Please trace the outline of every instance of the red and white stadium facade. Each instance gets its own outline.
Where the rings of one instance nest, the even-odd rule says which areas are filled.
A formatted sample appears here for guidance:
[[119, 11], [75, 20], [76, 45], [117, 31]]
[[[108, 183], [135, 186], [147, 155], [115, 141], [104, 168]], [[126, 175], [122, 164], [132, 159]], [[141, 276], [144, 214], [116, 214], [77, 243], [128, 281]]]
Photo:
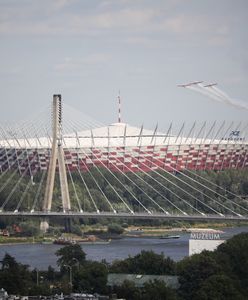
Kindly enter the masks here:
[[[78, 168], [85, 171], [94, 166], [110, 168], [113, 171], [120, 171], [125, 172], [132, 171], [136, 172], [143, 171], [147, 172], [153, 169], [162, 168], [168, 171], [172, 171], [188, 169], [193, 170], [221, 170], [231, 168], [244, 168], [248, 166], [248, 145], [241, 131], [236, 130], [228, 132], [225, 136], [217, 138], [207, 138], [178, 135], [173, 135], [169, 130], [168, 134], [157, 132], [157, 128], [153, 131], [131, 126], [127, 124], [119, 122], [106, 126], [63, 135], [63, 145], [65, 156], [65, 163], [72, 172]], [[35, 171], [42, 171], [48, 168], [51, 149], [51, 140], [48, 136], [39, 138], [25, 139], [16, 139], [0, 140], [0, 163], [1, 171], [18, 167], [22, 173], [28, 166]]]

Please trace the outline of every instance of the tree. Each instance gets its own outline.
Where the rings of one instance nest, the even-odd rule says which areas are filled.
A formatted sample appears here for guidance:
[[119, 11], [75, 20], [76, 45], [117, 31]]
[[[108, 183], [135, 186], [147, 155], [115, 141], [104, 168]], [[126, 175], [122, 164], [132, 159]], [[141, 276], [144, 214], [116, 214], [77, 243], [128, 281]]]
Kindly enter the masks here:
[[86, 255], [85, 253], [80, 246], [81, 245], [76, 244], [74, 245], [69, 245], [59, 249], [55, 253], [59, 258], [57, 261], [58, 267], [59, 265], [62, 269], [64, 265], [68, 265], [72, 267], [72, 266], [76, 266], [77, 264], [82, 265], [85, 263], [86, 259]]
[[176, 298], [176, 294], [174, 290], [166, 286], [167, 285], [163, 282], [158, 280], [154, 280], [144, 284], [144, 286], [142, 290], [142, 299], [145, 300], [175, 300]]
[[48, 268], [47, 272], [46, 273], [46, 278], [49, 282], [53, 282], [55, 279], [55, 275], [56, 275], [55, 271], [53, 267], [49, 265]]
[[75, 234], [79, 236], [82, 236], [82, 231], [80, 226], [76, 224], [75, 224], [71, 226], [71, 233]]
[[215, 275], [208, 277], [205, 282], [203, 282], [200, 288], [196, 293], [194, 298], [192, 299], [199, 300], [213, 300], [211, 299], [220, 300], [243, 300], [245, 299], [235, 286], [233, 280], [232, 280], [228, 277], [225, 275]]
[[15, 258], [6, 253], [2, 261], [2, 268], [0, 274], [0, 286], [6, 290], [10, 293], [15, 294], [20, 294], [24, 295], [28, 293], [28, 288], [33, 285], [32, 284], [31, 275], [29, 271], [28, 270], [28, 266], [16, 262]]
[[135, 286], [134, 282], [127, 280], [125, 280], [122, 284], [121, 286], [115, 287], [114, 286], [114, 291], [117, 293], [118, 297], [121, 297], [127, 300], [141, 300], [141, 290]]
[[82, 291], [101, 293], [106, 293], [107, 276], [108, 272], [108, 271], [106, 267], [103, 263], [92, 261], [87, 261], [75, 274], [74, 278], [73, 283], [74, 288], [78, 291]]
[[39, 231], [38, 226], [37, 226], [30, 222], [23, 222], [19, 224], [19, 225], [22, 230], [22, 231], [21, 235], [30, 236], [35, 236], [39, 234]]
[[111, 223], [113, 224], [109, 224], [108, 227], [108, 231], [109, 233], [118, 234], [122, 234], [124, 232], [124, 228], [120, 225], [115, 223]]
[[2, 270], [7, 269], [13, 269], [18, 268], [18, 264], [15, 259], [15, 258], [10, 255], [7, 253], [6, 253], [1, 263], [2, 263]]
[[157, 254], [152, 251], [143, 251], [142, 252], [133, 257], [130, 257], [121, 261], [116, 261], [112, 264], [111, 268], [111, 272], [118, 273], [144, 274], [151, 275], [165, 275], [163, 274], [171, 275], [175, 274], [175, 264], [173, 260], [164, 256], [164, 254]]
[[219, 274], [221, 272], [221, 268], [215, 259], [214, 254], [208, 251], [203, 251], [202, 253], [193, 255], [193, 256], [184, 259], [178, 263], [177, 268], [179, 277], [179, 281], [180, 285], [179, 292], [183, 299], [188, 300], [194, 299], [196, 293], [199, 289], [204, 281], [213, 275]]
[[248, 250], [247, 252], [248, 246], [248, 233], [242, 233], [237, 235], [236, 235], [219, 246], [215, 252], [216, 258], [224, 271], [226, 275], [233, 279], [239, 286], [238, 288], [242, 290], [244, 295], [248, 295]]

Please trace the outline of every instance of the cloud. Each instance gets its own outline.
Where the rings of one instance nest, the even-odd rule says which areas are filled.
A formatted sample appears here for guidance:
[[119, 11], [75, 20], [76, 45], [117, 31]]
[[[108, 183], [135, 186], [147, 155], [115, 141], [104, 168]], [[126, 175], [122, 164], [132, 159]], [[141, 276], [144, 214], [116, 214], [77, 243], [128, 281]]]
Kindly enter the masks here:
[[[44, 11], [37, 12], [35, 8], [29, 8], [27, 12], [25, 12], [21, 9], [18, 13], [15, 9], [0, 13], [0, 34], [7, 34], [37, 35], [72, 34], [94, 34], [95, 32], [125, 30], [125, 29], [134, 31], [147, 29], [145, 28], [152, 24], [158, 12], [147, 9], [138, 9], [134, 10], [130, 9], [125, 9], [109, 11], [88, 11], [88, 13], [76, 12], [73, 11], [51, 14]], [[53, 7], [52, 10], [62, 9], [64, 1], [63, 1], [60, 6]]]
[[77, 2], [74, 0], [58, 0], [50, 2], [50, 6], [49, 9], [51, 9], [53, 11], [58, 11], [67, 7], [70, 5], [74, 4]]
[[172, 17], [167, 18], [158, 25], [158, 29], [163, 30], [169, 31], [174, 34], [194, 34], [198, 33], [203, 34], [212, 34], [214, 33], [220, 35], [225, 35], [229, 33], [228, 26], [224, 24], [224, 20], [220, 19], [215, 20], [207, 15], [197, 15], [189, 14], [187, 15], [183, 14], [179, 14]]
[[36, 35], [73, 34], [95, 34], [105, 31], [105, 33], [121, 30], [143, 31], [153, 27], [157, 20], [156, 20], [162, 13], [158, 5], [152, 6], [145, 4], [143, 6], [141, 1], [137, 1], [132, 5], [133, 1], [128, 0], [112, 1], [96, 1], [88, 2], [73, 0], [63, 0], [49, 1], [45, 0], [40, 2], [26, 1], [21, 4], [17, 2], [13, 5], [6, 3], [2, 8], [0, 3], [0, 34]]
[[207, 40], [207, 44], [210, 46], [225, 46], [229, 44], [230, 44], [231, 41], [229, 37], [225, 36], [215, 35], [216, 36], [209, 37]]
[[3, 76], [16, 76], [22, 73], [23, 69], [21, 67], [17, 66], [10, 66], [6, 67], [2, 67], [0, 71], [0, 75]]
[[121, 28], [125, 29], [126, 28], [136, 30], [145, 28], [154, 21], [155, 21], [155, 17], [160, 13], [155, 10], [146, 9], [136, 10], [127, 9], [123, 9], [117, 12], [115, 11], [102, 13], [95, 16], [92, 21], [92, 25], [94, 24], [99, 28], [113, 28], [111, 29], [117, 28], [121, 29]]
[[[0, 34], [5, 35], [58, 36], [89, 36], [93, 37], [106, 35], [117, 36], [117, 35], [130, 44], [138, 44], [147, 47], [154, 45], [154, 35], [160, 35], [159, 40], [163, 36], [173, 35], [174, 38], [181, 38], [185, 39], [192, 38], [197, 34], [197, 38], [207, 43], [211, 46], [221, 46], [228, 42], [227, 37], [229, 33], [228, 20], [221, 18], [215, 18], [210, 15], [198, 14], [191, 12], [183, 13], [174, 10], [175, 8], [170, 1], [166, 4], [157, 2], [154, 6], [149, 6], [146, 1], [142, 6], [142, 1], [137, 1], [132, 5], [133, 1], [127, 0], [115, 1], [107, 0], [98, 2], [94, 1], [90, 3], [76, 0], [67, 0], [45, 1], [39, 2], [25, 1], [26, 5], [6, 6], [0, 11]], [[180, 8], [182, 4], [180, 1]]]
[[100, 53], [96, 53], [94, 54], [88, 55], [87, 57], [83, 58], [75, 58], [69, 57], [65, 58], [63, 62], [58, 64], [54, 66], [55, 71], [61, 71], [65, 72], [72, 71], [78, 71], [82, 70], [85, 66], [97, 66], [106, 64], [110, 60], [110, 56], [106, 54]]
[[126, 44], [133, 45], [137, 45], [144, 46], [144, 47], [153, 49], [158, 48], [161, 43], [162, 43], [161, 40], [157, 40], [159, 39], [149, 37], [141, 36], [133, 35], [135, 36], [125, 37], [127, 38], [122, 38], [121, 41]]

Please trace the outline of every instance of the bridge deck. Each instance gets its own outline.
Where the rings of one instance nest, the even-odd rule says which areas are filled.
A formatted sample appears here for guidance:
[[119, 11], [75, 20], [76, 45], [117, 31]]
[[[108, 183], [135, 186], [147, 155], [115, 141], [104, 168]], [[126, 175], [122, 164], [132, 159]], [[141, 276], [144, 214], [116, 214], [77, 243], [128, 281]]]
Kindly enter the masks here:
[[133, 213], [135, 214], [127, 213], [123, 213], [101, 212], [100, 213], [94, 212], [51, 212], [36, 211], [34, 212], [18, 212], [4, 211], [0, 213], [0, 217], [3, 216], [12, 216], [35, 217], [57, 217], [70, 218], [79, 217], [84, 218], [82, 217], [89, 218], [107, 218], [138, 219], [152, 219], [173, 220], [177, 220], [200, 221], [235, 221], [239, 222], [240, 221], [248, 221], [248, 216], [221, 215], [182, 215], [184, 214], [178, 215], [170, 215], [159, 213], [147, 214], [149, 213]]

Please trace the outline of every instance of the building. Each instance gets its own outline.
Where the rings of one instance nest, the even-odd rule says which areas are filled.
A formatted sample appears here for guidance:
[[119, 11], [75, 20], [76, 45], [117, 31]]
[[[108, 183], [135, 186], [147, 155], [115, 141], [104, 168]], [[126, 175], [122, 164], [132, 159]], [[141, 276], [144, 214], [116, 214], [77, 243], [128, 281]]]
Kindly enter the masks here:
[[[199, 133], [197, 137], [192, 133], [187, 136], [183, 135], [180, 130], [178, 135], [173, 135], [169, 129], [167, 133], [158, 132], [156, 127], [154, 131], [131, 126], [125, 123], [118, 122], [104, 127], [93, 128], [89, 130], [85, 130], [63, 135], [63, 145], [65, 156], [65, 163], [72, 172], [78, 168], [85, 171], [94, 166], [105, 167], [117, 172], [125, 172], [132, 171], [137, 172], [141, 170], [147, 172], [154, 169], [164, 169], [168, 171], [172, 171], [188, 169], [193, 170], [221, 170], [231, 168], [244, 168], [248, 166], [248, 144], [245, 138], [245, 132], [234, 130], [227, 131], [221, 137], [221, 134], [211, 138]], [[50, 136], [43, 137], [27, 138], [8, 138], [0, 140], [0, 173], [7, 169], [19, 169], [22, 173], [28, 168], [30, 173], [34, 174], [38, 171], [46, 170], [48, 168], [52, 142]]]
[[189, 243], [189, 256], [200, 253], [204, 250], [213, 251], [221, 244], [225, 242], [225, 241], [222, 236], [223, 232], [215, 230], [201, 230], [197, 231], [192, 231], [190, 236]]
[[108, 276], [107, 281], [107, 285], [111, 287], [120, 286], [125, 282], [123, 281], [129, 281], [133, 282], [136, 287], [141, 288], [145, 285], [143, 284], [153, 281], [158, 280], [156, 281], [161, 281], [167, 285], [165, 286], [175, 289], [179, 288], [178, 276], [160, 275], [152, 275], [132, 274], [125, 274], [110, 273]]

